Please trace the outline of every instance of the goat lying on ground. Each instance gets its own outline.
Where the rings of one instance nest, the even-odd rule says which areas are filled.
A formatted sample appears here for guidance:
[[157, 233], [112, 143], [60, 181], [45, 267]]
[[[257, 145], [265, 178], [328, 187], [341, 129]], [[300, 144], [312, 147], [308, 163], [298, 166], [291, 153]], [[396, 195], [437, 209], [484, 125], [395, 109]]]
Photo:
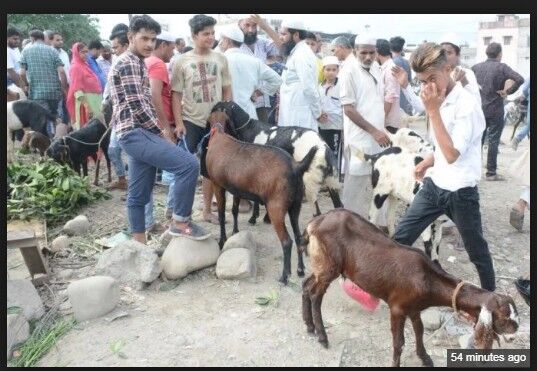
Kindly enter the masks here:
[[21, 148], [34, 152], [37, 151], [39, 152], [40, 156], [43, 156], [50, 145], [51, 141], [48, 137], [38, 132], [32, 131], [27, 131], [24, 136], [22, 141]]
[[[283, 127], [273, 126], [258, 120], [251, 119], [247, 113], [234, 102], [218, 102], [211, 111], [220, 111], [225, 113], [226, 133], [242, 141], [279, 147], [287, 152], [297, 161], [302, 161], [311, 148], [317, 145], [318, 149], [312, 165], [304, 175], [305, 195], [307, 200], [314, 204], [317, 216], [321, 213], [317, 202], [320, 189], [326, 186], [332, 200], [334, 207], [343, 207], [339, 194], [340, 184], [338, 180], [336, 156], [316, 131], [299, 127]], [[255, 224], [259, 213], [259, 205], [255, 202], [253, 214], [248, 223]]]
[[[386, 218], [389, 234], [393, 235], [395, 228], [395, 215], [399, 201], [405, 202], [407, 206], [411, 204], [416, 194], [422, 187], [422, 183], [415, 180], [414, 171], [415, 166], [422, 161], [426, 155], [433, 152], [433, 147], [416, 133], [408, 128], [403, 128], [396, 131], [390, 128], [392, 146], [375, 155], [362, 154], [359, 150], [354, 153], [363, 161], [370, 161], [372, 166], [372, 180], [373, 196], [369, 213], [369, 220], [376, 220], [377, 216], [385, 201], [389, 200]], [[438, 219], [425, 229], [421, 236], [424, 244], [426, 254], [434, 261], [439, 264], [439, 248], [442, 235], [442, 226], [450, 220], [446, 215], [442, 215]]]
[[[209, 119], [212, 128], [210, 139], [206, 138], [202, 143], [200, 159], [202, 175], [211, 180], [217, 201], [220, 226], [220, 249], [226, 241], [225, 220], [225, 190], [229, 191], [233, 196], [233, 205], [232, 212], [234, 220], [233, 233], [238, 232], [237, 220], [239, 203], [241, 198], [265, 204], [273, 226], [282, 245], [284, 262], [282, 275], [280, 281], [287, 285], [287, 278], [291, 271], [291, 254], [292, 242], [285, 225], [285, 217], [288, 212], [297, 247], [300, 241], [300, 231], [298, 222], [304, 191], [302, 176], [310, 166], [317, 150], [316, 146], [311, 149], [301, 162], [295, 165], [289, 154], [279, 148], [241, 142], [224, 133], [220, 123], [223, 116], [223, 112], [211, 112]], [[304, 276], [304, 267], [302, 253], [298, 251], [298, 266], [297, 273], [300, 277]]]
[[14, 148], [12, 136], [13, 132], [20, 129], [30, 129], [33, 131], [38, 132], [48, 137], [47, 125], [50, 122], [55, 122], [55, 118], [46, 108], [35, 102], [30, 100], [19, 100], [15, 101], [7, 102], [7, 163], [11, 162], [14, 152]]
[[330, 283], [340, 275], [350, 280], [368, 293], [385, 301], [389, 305], [393, 346], [393, 366], [399, 366], [401, 353], [404, 342], [404, 324], [407, 317], [411, 319], [416, 338], [416, 351], [425, 366], [432, 366], [433, 362], [425, 350], [423, 342], [423, 326], [420, 315], [421, 310], [434, 306], [449, 306], [467, 313], [475, 323], [474, 330], [475, 346], [480, 349], [491, 349], [494, 338], [499, 341], [497, 334], [512, 333], [517, 332], [519, 323], [517, 309], [511, 297], [482, 289], [470, 284], [465, 284], [459, 279], [449, 274], [437, 265], [431, 262], [423, 252], [417, 249], [399, 244], [392, 240], [372, 224], [357, 214], [343, 209], [338, 209], [314, 218], [308, 225], [303, 234], [301, 249], [307, 245], [307, 252], [310, 257], [312, 274], [303, 282], [302, 306], [303, 318], [310, 333], [316, 332], [321, 343], [327, 348], [328, 342], [322, 319], [321, 310], [322, 299]]

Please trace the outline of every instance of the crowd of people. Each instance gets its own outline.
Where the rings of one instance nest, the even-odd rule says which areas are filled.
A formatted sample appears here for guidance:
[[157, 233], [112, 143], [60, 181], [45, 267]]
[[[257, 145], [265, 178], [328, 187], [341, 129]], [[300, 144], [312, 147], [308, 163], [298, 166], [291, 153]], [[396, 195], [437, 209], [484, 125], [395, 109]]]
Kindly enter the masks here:
[[[113, 104], [112, 133], [108, 151], [117, 176], [110, 189], [128, 190], [126, 198], [130, 231], [137, 241], [146, 243], [146, 232], [164, 229], [154, 220], [152, 192], [158, 168], [163, 171], [162, 179], [170, 180], [166, 215], [171, 221], [168, 233], [202, 240], [210, 234], [191, 218], [200, 164], [194, 153], [208, 131], [207, 120], [213, 106], [220, 101], [234, 101], [253, 118], [279, 126], [299, 126], [317, 131], [338, 157], [338, 170], [343, 181], [342, 201], [345, 207], [367, 218], [372, 196], [371, 166], [352, 154], [357, 150], [375, 155], [391, 145], [386, 129], [406, 127], [402, 116], [425, 113], [435, 151], [416, 166], [415, 176], [425, 183], [398, 224], [393, 239], [411, 246], [428, 224], [442, 214], [446, 213], [457, 227], [471, 260], [475, 264], [484, 289], [495, 290], [494, 270], [487, 243], [483, 236], [477, 185], [481, 179], [481, 154], [484, 143], [488, 145], [485, 180], [502, 181], [506, 178], [497, 172], [498, 147], [504, 124], [504, 97], [513, 93], [525, 82], [523, 77], [501, 61], [502, 45], [494, 42], [486, 47], [487, 60], [468, 68], [460, 65], [460, 45], [448, 38], [419, 45], [408, 61], [404, 56], [404, 39], [398, 35], [388, 40], [360, 34], [353, 38], [340, 36], [330, 41], [328, 51], [322, 51], [322, 39], [299, 20], [283, 22], [278, 32], [257, 14], [221, 28], [218, 42], [214, 41], [216, 19], [206, 15], [196, 15], [189, 22], [193, 47], [187, 47], [184, 39], [174, 37], [148, 15], [133, 16], [129, 26], [120, 23], [114, 27], [108, 41], [75, 42], [69, 56], [63, 48], [62, 35], [55, 31], [32, 30], [19, 52], [22, 33], [13, 27], [8, 28], [7, 85], [14, 84], [77, 130], [94, 117], [99, 117], [103, 101], [111, 99]], [[521, 230], [525, 210], [529, 205], [529, 156], [521, 162], [524, 190], [509, 215], [512, 226]], [[202, 179], [203, 220], [218, 225], [218, 220], [211, 210], [213, 195], [211, 181]], [[529, 107], [525, 122], [512, 143], [514, 150], [530, 131]], [[381, 228], [387, 226], [383, 212], [373, 222]], [[419, 81], [421, 92], [416, 94], [411, 83], [413, 75]], [[522, 95], [529, 100], [529, 82], [527, 78]], [[122, 151], [128, 156], [128, 178], [122, 158]], [[240, 211], [248, 211], [251, 207], [248, 201], [242, 201]], [[424, 177], [426, 169], [435, 166], [432, 176]], [[258, 36], [258, 29], [265, 31], [266, 39]]]

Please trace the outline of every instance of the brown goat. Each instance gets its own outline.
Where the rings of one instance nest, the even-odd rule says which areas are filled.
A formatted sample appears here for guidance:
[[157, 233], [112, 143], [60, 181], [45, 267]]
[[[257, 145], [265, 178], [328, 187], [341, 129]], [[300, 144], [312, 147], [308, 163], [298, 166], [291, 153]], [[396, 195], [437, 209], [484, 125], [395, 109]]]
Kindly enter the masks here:
[[212, 128], [208, 146], [202, 143], [201, 166], [201, 171], [203, 175], [211, 180], [217, 201], [220, 226], [220, 249], [226, 241], [225, 220], [225, 190], [229, 191], [233, 196], [233, 205], [232, 212], [234, 220], [233, 233], [238, 232], [237, 220], [239, 203], [242, 198], [265, 204], [272, 223], [283, 249], [284, 265], [280, 281], [287, 285], [287, 278], [291, 271], [290, 265], [292, 242], [285, 225], [285, 215], [289, 214], [290, 219], [297, 246], [298, 258], [297, 276], [304, 276], [304, 266], [302, 252], [298, 250], [300, 239], [300, 232], [298, 221], [304, 192], [303, 175], [308, 169], [318, 148], [314, 146], [300, 163], [295, 166], [294, 161], [288, 153], [276, 147], [241, 142], [224, 133], [220, 121], [221, 112], [212, 112], [208, 120]]
[[26, 149], [31, 151], [35, 151], [37, 150], [42, 157], [44, 156], [46, 151], [51, 144], [51, 140], [46, 136], [38, 132], [34, 131], [26, 131], [22, 140], [21, 148]]
[[497, 334], [514, 333], [518, 328], [518, 314], [513, 300], [509, 296], [491, 292], [463, 282], [432, 262], [421, 250], [402, 245], [392, 240], [375, 226], [354, 212], [342, 209], [335, 209], [312, 219], [303, 234], [301, 249], [306, 246], [310, 257], [312, 273], [303, 283], [302, 309], [308, 332], [316, 332], [321, 343], [327, 348], [328, 342], [322, 319], [321, 308], [322, 298], [331, 282], [340, 275], [350, 280], [367, 292], [385, 301], [390, 308], [391, 329], [393, 341], [393, 366], [399, 366], [404, 339], [404, 324], [407, 316], [411, 319], [416, 338], [416, 351], [425, 366], [433, 366], [432, 360], [426, 351], [423, 342], [423, 326], [420, 315], [421, 310], [435, 306], [451, 306], [468, 314], [475, 324], [474, 329], [475, 346], [480, 349], [491, 349], [494, 338], [498, 339]]

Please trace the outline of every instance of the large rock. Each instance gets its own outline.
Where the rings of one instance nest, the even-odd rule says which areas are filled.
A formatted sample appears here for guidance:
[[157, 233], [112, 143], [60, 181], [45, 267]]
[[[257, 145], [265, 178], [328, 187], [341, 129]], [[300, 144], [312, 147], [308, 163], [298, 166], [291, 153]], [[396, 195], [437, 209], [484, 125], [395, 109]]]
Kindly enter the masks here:
[[7, 360], [10, 360], [12, 357], [12, 352], [16, 345], [20, 344], [24, 342], [29, 338], [30, 334], [29, 322], [22, 312], [15, 314], [7, 314], [7, 344], [6, 342], [7, 350]]
[[251, 250], [243, 248], [232, 248], [222, 252], [222, 253], [218, 259], [216, 266], [216, 274], [219, 279], [242, 279], [252, 277], [254, 277], [256, 273], [255, 256]]
[[73, 282], [68, 286], [67, 291], [70, 303], [74, 313], [75, 318], [80, 321], [96, 318], [108, 313], [114, 309], [119, 301], [120, 297], [120, 292], [118, 283], [114, 278], [106, 276], [94, 276]]
[[250, 231], [240, 231], [229, 238], [224, 245], [222, 251], [223, 252], [230, 249], [238, 248], [249, 249], [255, 254], [256, 250], [256, 244], [253, 233]]
[[168, 279], [173, 280], [182, 278], [194, 271], [213, 265], [217, 262], [220, 252], [217, 242], [212, 238], [199, 241], [194, 240], [184, 237], [174, 237], [170, 242], [162, 256], [162, 265], [164, 276]]
[[52, 241], [50, 250], [53, 252], [57, 252], [62, 251], [68, 248], [70, 244], [69, 237], [65, 235], [60, 235]]
[[425, 329], [433, 331], [439, 329], [442, 323], [442, 315], [440, 311], [438, 309], [434, 308], [429, 308], [421, 312], [421, 318]]
[[138, 290], [144, 288], [145, 284], [153, 282], [159, 276], [162, 271], [162, 267], [158, 257], [155, 251], [147, 246], [134, 240], [125, 241], [110, 249], [103, 252], [100, 257], [95, 269], [96, 274], [110, 276], [115, 278], [122, 283], [124, 283]]
[[63, 230], [66, 234], [76, 236], [82, 235], [86, 234], [89, 230], [90, 224], [86, 216], [80, 215], [69, 221], [64, 225]]
[[7, 280], [7, 307], [21, 307], [25, 316], [28, 320], [39, 319], [44, 313], [44, 309], [43, 304], [39, 295], [32, 283], [28, 280]]

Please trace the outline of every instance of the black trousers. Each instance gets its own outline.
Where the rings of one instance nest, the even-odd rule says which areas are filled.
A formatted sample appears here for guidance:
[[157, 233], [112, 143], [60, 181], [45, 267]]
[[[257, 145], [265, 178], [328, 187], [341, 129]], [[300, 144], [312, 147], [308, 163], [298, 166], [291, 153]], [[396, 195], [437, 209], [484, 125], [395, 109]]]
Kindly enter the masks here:
[[430, 178], [425, 178], [423, 187], [416, 195], [412, 203], [398, 224], [393, 238], [398, 242], [405, 245], [411, 246], [429, 224], [444, 213], [456, 224], [471, 262], [475, 265], [481, 282], [481, 287], [491, 291], [495, 291], [495, 275], [492, 261], [487, 243], [483, 237], [479, 201], [478, 187], [466, 187], [453, 192], [437, 187]]
[[502, 132], [504, 127], [504, 121], [503, 116], [500, 117], [486, 118], [486, 128], [483, 134], [482, 141], [482, 145], [483, 145], [487, 136], [488, 136], [487, 168], [486, 175], [487, 176], [495, 175], [497, 168], [497, 161], [498, 149]]
[[319, 129], [319, 134], [322, 138], [332, 150], [334, 154], [338, 160], [338, 175], [342, 174], [341, 173], [341, 166], [339, 161], [342, 157], [342, 150], [343, 146], [342, 139], [342, 130], [330, 129]]

